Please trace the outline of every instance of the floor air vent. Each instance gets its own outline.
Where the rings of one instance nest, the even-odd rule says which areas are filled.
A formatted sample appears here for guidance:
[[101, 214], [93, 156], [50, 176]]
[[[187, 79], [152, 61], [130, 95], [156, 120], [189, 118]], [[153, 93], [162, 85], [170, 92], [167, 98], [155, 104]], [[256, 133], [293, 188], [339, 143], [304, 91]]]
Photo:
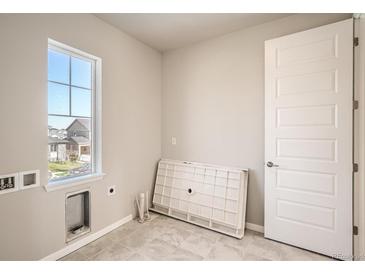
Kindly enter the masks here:
[[71, 241], [89, 232], [90, 232], [90, 194], [89, 190], [84, 190], [76, 192], [67, 194], [65, 203], [66, 203], [65, 219], [66, 221], [66, 242]]

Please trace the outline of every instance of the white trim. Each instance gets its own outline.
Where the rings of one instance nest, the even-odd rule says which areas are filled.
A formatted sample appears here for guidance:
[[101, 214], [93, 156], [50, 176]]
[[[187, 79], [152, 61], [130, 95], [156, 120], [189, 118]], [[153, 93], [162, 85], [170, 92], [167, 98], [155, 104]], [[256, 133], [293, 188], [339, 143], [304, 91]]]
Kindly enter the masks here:
[[48, 38], [48, 42], [49, 48], [50, 48], [54, 50], [63, 52], [69, 55], [71, 52], [71, 55], [74, 54], [73, 56], [79, 58], [79, 57], [83, 58], [82, 57], [95, 60], [100, 60], [102, 59], [96, 56], [79, 49], [72, 47], [66, 44], [62, 43], [50, 38]]
[[45, 190], [48, 192], [50, 192], [58, 190], [72, 187], [77, 186], [96, 181], [99, 181], [103, 179], [103, 177], [107, 174], [103, 173], [94, 173], [96, 174], [84, 175], [79, 177], [75, 177], [50, 183], [44, 186]]
[[259, 225], [252, 223], [250, 223], [246, 222], [245, 227], [247, 229], [261, 233], [264, 233], [264, 226]]
[[83, 238], [76, 242], [72, 243], [61, 249], [41, 259], [43, 261], [54, 261], [59, 259], [71, 253], [97, 239], [101, 237], [115, 229], [132, 220], [132, 215], [130, 214], [122, 219], [90, 235]]
[[94, 105], [94, 114], [93, 112], [94, 120], [94, 125], [93, 145], [93, 149], [95, 149], [94, 158], [94, 165], [96, 168], [95, 172], [102, 173], [102, 59], [98, 57], [95, 61], [95, 76], [94, 83], [95, 87], [94, 89], [96, 94], [92, 97], [95, 101]]

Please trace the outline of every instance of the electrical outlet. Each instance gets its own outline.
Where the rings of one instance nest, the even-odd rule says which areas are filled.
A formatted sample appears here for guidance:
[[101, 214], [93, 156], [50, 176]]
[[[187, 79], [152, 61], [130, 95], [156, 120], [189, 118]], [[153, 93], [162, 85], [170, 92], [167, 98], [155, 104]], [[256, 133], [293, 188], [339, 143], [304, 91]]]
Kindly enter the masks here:
[[116, 186], [114, 184], [113, 186], [109, 186], [108, 188], [107, 195], [110, 196], [115, 195], [116, 190]]
[[18, 173], [13, 173], [15, 174], [0, 175], [0, 194], [8, 193], [11, 192], [16, 191], [19, 189], [18, 176], [19, 178]]
[[171, 139], [171, 141], [172, 145], [176, 145], [177, 142], [176, 137], [173, 136]]

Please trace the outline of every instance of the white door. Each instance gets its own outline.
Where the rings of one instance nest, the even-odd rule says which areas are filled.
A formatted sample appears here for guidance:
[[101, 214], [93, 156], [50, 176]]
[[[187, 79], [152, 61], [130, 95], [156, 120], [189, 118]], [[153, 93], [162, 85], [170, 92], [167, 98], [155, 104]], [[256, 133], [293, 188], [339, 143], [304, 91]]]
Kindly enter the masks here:
[[267, 41], [265, 45], [265, 207], [265, 237], [324, 254], [350, 260], [352, 253], [352, 135], [353, 127], [352, 122], [353, 89], [352, 82], [353, 23], [351, 19]]

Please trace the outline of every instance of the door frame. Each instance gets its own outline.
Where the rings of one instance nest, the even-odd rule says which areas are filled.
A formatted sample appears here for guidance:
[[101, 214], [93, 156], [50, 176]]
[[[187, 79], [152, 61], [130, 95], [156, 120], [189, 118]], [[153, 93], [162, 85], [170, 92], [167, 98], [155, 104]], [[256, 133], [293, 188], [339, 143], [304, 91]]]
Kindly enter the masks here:
[[359, 108], [354, 111], [354, 160], [358, 165], [359, 168], [357, 173], [354, 173], [354, 225], [358, 227], [358, 235], [354, 235], [354, 260], [365, 260], [365, 41], [365, 14], [354, 14], [354, 36], [359, 38], [360, 41], [358, 46], [354, 48], [354, 97], [359, 103]]

